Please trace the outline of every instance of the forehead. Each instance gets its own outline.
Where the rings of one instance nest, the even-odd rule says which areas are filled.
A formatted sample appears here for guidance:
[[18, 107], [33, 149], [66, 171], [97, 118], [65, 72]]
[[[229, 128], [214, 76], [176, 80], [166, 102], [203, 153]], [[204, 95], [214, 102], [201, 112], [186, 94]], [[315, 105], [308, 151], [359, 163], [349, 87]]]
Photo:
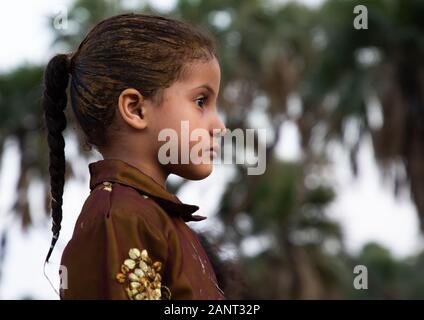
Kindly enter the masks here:
[[186, 86], [190, 87], [194, 87], [206, 84], [209, 84], [213, 88], [215, 92], [218, 92], [219, 88], [221, 74], [218, 59], [214, 58], [205, 62], [201, 61], [192, 62], [187, 64], [184, 68], [183, 76], [177, 82]]

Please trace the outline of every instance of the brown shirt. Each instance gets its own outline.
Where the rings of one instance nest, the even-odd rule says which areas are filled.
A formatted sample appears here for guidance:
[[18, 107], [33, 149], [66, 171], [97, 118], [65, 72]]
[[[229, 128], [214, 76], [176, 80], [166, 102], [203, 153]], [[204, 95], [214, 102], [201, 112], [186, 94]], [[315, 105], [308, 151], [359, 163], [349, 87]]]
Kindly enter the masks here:
[[61, 265], [66, 267], [67, 277], [67, 289], [61, 289], [61, 299], [164, 299], [169, 297], [173, 299], [225, 299], [222, 291], [218, 286], [213, 268], [197, 236], [185, 222], [190, 221], [199, 221], [206, 218], [193, 214], [200, 207], [183, 203], [174, 195], [170, 193], [150, 177], [124, 161], [108, 159], [95, 162], [89, 164], [91, 193], [85, 202], [74, 229], [73, 235], [63, 253]]

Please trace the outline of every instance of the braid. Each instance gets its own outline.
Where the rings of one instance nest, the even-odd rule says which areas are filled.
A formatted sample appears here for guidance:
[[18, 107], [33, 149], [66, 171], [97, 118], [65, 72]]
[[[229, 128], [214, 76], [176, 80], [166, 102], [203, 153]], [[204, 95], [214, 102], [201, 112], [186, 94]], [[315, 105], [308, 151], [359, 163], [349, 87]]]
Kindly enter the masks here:
[[52, 227], [53, 236], [49, 250], [45, 261], [48, 262], [59, 235], [61, 229], [63, 193], [65, 178], [65, 151], [64, 153], [65, 143], [62, 133], [65, 128], [67, 123], [64, 111], [67, 104], [67, 95], [66, 91], [69, 80], [68, 56], [64, 54], [59, 54], [52, 58], [45, 69], [44, 80], [44, 90], [42, 102], [44, 110], [44, 118], [47, 131], [47, 137], [49, 149], [49, 168], [51, 191], [51, 204], [53, 224]]

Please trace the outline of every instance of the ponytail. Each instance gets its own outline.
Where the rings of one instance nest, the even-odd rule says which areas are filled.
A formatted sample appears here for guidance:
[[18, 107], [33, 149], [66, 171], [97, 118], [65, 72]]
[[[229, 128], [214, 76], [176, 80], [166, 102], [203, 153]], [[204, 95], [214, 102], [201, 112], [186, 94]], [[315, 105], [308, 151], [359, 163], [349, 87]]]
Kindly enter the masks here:
[[51, 192], [52, 228], [53, 235], [48, 253], [44, 262], [48, 262], [54, 247], [58, 239], [61, 227], [62, 213], [63, 193], [65, 178], [65, 143], [62, 133], [65, 128], [67, 123], [64, 111], [67, 104], [67, 94], [66, 92], [69, 80], [69, 60], [67, 55], [63, 54], [58, 54], [50, 60], [45, 70], [44, 77], [44, 90], [42, 102], [44, 113], [44, 119], [47, 132], [47, 137], [49, 149], [49, 168]]

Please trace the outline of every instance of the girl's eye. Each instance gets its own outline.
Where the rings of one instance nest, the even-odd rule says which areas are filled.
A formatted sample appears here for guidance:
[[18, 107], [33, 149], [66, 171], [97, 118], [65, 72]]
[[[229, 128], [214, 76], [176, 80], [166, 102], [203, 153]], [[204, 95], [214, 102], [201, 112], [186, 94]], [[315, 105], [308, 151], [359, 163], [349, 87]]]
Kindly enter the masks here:
[[206, 103], [207, 97], [202, 97], [195, 100], [195, 101], [198, 106], [202, 108], [203, 108], [205, 103]]

